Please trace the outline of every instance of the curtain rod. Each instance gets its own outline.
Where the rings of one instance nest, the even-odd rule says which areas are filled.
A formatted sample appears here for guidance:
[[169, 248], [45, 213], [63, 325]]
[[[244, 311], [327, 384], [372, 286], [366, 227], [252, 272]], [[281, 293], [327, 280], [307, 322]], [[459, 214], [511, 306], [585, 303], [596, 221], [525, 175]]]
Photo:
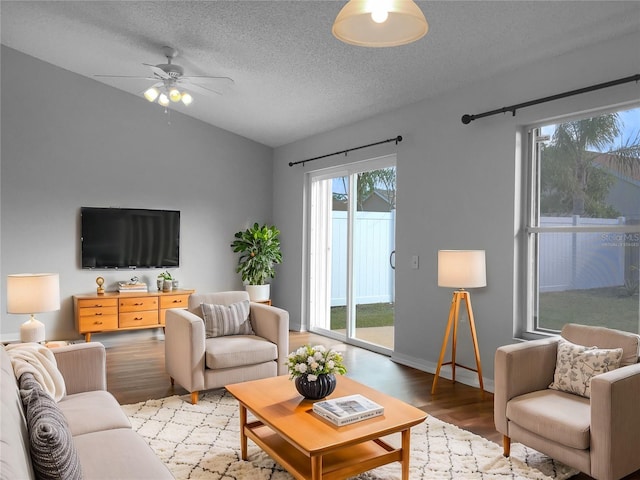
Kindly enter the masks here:
[[395, 142], [397, 146], [397, 144], [403, 140], [402, 136], [398, 135], [397, 137], [373, 143], [336, 152], [312, 158], [295, 162], [289, 162], [289, 167], [299, 164], [304, 164], [308, 162], [332, 156], [342, 154], [348, 154], [349, 152], [365, 148], [382, 144], [386, 143]]
[[542, 98], [482, 113], [474, 115], [470, 115], [466, 114], [461, 117], [461, 121], [465, 125], [476, 119], [494, 115], [501, 113], [511, 112], [514, 117], [516, 113], [516, 110], [538, 104], [548, 102], [567, 97], [588, 92], [635, 81], [636, 82], [640, 81], [640, 74], [636, 74], [631, 76], [603, 83], [570, 91]]

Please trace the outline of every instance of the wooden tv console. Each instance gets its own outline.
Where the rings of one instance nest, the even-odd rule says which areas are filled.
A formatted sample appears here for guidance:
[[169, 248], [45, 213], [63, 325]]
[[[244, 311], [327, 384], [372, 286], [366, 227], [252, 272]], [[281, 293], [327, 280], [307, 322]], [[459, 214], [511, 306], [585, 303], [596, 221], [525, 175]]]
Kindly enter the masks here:
[[173, 308], [187, 309], [189, 297], [195, 290], [174, 290], [167, 292], [111, 292], [73, 295], [74, 302], [75, 322], [77, 331], [85, 336], [85, 342], [91, 342], [91, 333], [99, 333], [113, 331], [121, 331], [138, 329], [159, 328], [164, 327], [166, 310]]

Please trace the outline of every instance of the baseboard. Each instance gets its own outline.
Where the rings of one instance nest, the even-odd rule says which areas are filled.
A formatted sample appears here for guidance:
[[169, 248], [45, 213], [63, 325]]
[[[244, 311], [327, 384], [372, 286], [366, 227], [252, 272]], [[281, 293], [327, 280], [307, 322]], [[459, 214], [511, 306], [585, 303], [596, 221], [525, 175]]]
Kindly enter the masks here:
[[[394, 352], [391, 357], [391, 360], [397, 363], [414, 368], [428, 373], [435, 374], [437, 367], [437, 363], [432, 362], [401, 354]], [[479, 388], [479, 383], [477, 374], [462, 368], [456, 368], [456, 382], [477, 388]], [[494, 381], [483, 376], [483, 382], [485, 391], [494, 393]], [[442, 367], [440, 371], [440, 377], [452, 380], [451, 367], [448, 365]]]

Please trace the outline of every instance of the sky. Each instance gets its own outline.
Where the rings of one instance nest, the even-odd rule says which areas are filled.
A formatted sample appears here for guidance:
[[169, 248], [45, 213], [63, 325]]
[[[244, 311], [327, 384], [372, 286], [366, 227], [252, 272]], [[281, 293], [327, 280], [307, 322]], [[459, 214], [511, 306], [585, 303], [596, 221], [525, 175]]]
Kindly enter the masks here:
[[637, 136], [640, 131], [640, 107], [639, 107], [632, 110], [628, 110], [624, 112], [621, 112], [620, 116], [624, 124], [624, 132], [623, 137], [624, 139]]
[[[640, 139], [640, 107], [635, 108], [618, 112], [622, 125], [622, 131], [621, 140], [617, 140], [611, 148], [602, 150], [605, 151], [610, 150], [622, 144], [626, 144], [629, 140]], [[553, 124], [542, 127], [542, 132], [544, 135], [548, 135], [552, 137], [555, 129]]]

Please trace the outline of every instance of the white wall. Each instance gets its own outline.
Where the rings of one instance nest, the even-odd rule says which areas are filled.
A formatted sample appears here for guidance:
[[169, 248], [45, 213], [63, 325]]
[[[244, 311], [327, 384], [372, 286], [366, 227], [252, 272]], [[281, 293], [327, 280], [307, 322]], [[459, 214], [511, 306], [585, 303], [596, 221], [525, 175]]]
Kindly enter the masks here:
[[[484, 118], [463, 126], [461, 115], [478, 113], [623, 77], [638, 73], [640, 34], [635, 34], [541, 62], [485, 81], [469, 81], [467, 86], [454, 92], [276, 149], [274, 169], [274, 220], [282, 232], [285, 260], [280, 271], [280, 283], [274, 301], [290, 311], [292, 328], [306, 328], [307, 316], [304, 308], [305, 256], [306, 241], [302, 229], [305, 219], [304, 172], [397, 152], [396, 315], [395, 360], [435, 372], [451, 297], [451, 290], [437, 287], [437, 250], [442, 249], [486, 249], [488, 286], [471, 292], [485, 378], [493, 378], [493, 356], [497, 347], [514, 341], [514, 318], [520, 314], [524, 299], [519, 282], [521, 273], [516, 267], [521, 171], [519, 162], [517, 133], [519, 126], [572, 113], [640, 99], [640, 87], [632, 83], [519, 110], [514, 118], [510, 114]], [[394, 137], [399, 134], [405, 138], [399, 145], [389, 144], [291, 167], [289, 163]], [[473, 367], [474, 361], [467, 325], [462, 323], [458, 349], [460, 363]], [[412, 271], [410, 264], [411, 255], [420, 255], [420, 268]], [[458, 374], [465, 382], [478, 383], [474, 373]]]
[[72, 294], [96, 291], [95, 277], [103, 275], [108, 289], [135, 274], [154, 286], [158, 270], [92, 271], [79, 268], [79, 210], [81, 206], [108, 206], [171, 209], [181, 210], [181, 267], [173, 271], [184, 288], [194, 288], [201, 292], [241, 288], [240, 276], [235, 273], [236, 257], [229, 246], [235, 232], [255, 222], [271, 221], [272, 177], [272, 149], [228, 132], [174, 112], [169, 126], [161, 106], [149, 104], [144, 98], [124, 93], [95, 81], [69, 72], [3, 46], [1, 54], [2, 77], [1, 120], [2, 134], [1, 157], [1, 240], [0, 287], [2, 299], [0, 329], [2, 341], [18, 338], [19, 327], [27, 316], [6, 314], [6, 275], [12, 273], [52, 271], [60, 274], [62, 307], [59, 312], [37, 315], [46, 325], [48, 339], [77, 339], [73, 318]]

